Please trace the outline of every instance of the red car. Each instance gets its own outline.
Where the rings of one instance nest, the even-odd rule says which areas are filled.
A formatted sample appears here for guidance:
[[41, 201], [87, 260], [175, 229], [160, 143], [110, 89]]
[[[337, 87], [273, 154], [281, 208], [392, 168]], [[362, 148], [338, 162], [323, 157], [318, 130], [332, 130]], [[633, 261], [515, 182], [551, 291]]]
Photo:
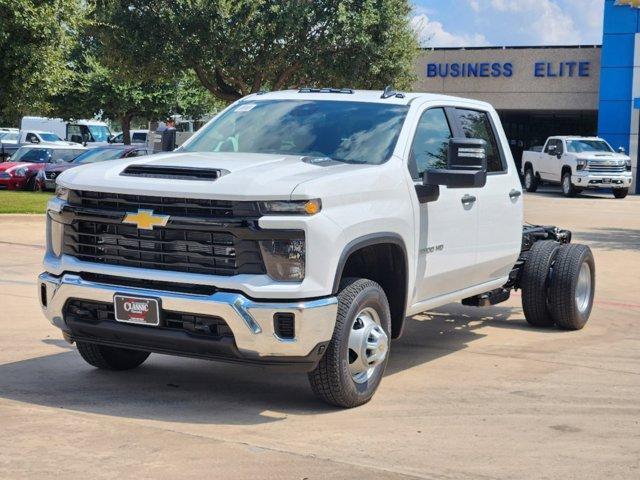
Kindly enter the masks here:
[[55, 189], [56, 179], [61, 173], [68, 169], [87, 164], [123, 158], [135, 157], [153, 154], [153, 150], [140, 145], [131, 145], [127, 146], [121, 145], [116, 146], [107, 146], [92, 148], [87, 150], [69, 162], [63, 162], [47, 164], [44, 168], [39, 171], [36, 176], [36, 189], [43, 191]]
[[41, 145], [34, 146], [24, 146], [19, 148], [7, 162], [0, 163], [0, 189], [5, 188], [12, 190], [21, 189], [34, 190], [36, 187], [36, 174], [48, 164], [66, 162], [73, 159], [88, 149], [79, 145], [75, 146]]

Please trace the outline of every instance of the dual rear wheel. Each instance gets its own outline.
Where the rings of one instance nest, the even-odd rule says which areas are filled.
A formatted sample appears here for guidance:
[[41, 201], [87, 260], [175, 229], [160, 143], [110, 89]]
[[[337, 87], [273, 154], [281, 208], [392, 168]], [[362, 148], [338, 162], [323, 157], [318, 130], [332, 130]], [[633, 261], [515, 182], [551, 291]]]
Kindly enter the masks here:
[[561, 245], [554, 241], [541, 241], [534, 244], [525, 262], [523, 269], [521, 280], [523, 310], [527, 321], [532, 325], [538, 327], [555, 327], [568, 330], [581, 330], [588, 321], [592, 309], [595, 289], [595, 264], [591, 250], [585, 245], [573, 244]]

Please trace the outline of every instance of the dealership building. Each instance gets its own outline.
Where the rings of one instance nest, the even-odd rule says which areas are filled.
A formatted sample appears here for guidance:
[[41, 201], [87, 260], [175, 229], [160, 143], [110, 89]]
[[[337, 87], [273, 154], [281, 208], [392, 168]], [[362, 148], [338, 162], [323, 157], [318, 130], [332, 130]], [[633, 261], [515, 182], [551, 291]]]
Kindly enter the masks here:
[[[640, 0], [605, 0], [603, 45], [536, 47], [440, 48], [423, 50], [418, 60], [415, 90], [474, 98], [491, 103], [499, 112], [517, 163], [521, 160], [523, 150], [542, 145], [549, 135], [598, 135], [604, 138], [616, 149], [622, 146], [632, 159], [634, 179], [638, 173], [638, 135], [640, 131], [640, 11]], [[635, 191], [640, 194], [640, 184], [636, 181]]]

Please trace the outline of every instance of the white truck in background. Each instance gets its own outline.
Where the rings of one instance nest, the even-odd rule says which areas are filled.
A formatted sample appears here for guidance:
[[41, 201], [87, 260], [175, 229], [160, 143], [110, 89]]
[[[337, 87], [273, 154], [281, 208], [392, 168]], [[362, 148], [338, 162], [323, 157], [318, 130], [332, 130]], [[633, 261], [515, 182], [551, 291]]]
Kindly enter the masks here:
[[549, 137], [542, 151], [525, 151], [522, 160], [525, 187], [528, 192], [535, 192], [542, 182], [561, 185], [563, 194], [568, 197], [577, 196], [583, 189], [592, 188], [612, 188], [614, 197], [621, 199], [626, 197], [632, 184], [631, 162], [630, 157], [624, 154], [624, 149], [617, 152], [603, 139], [596, 137], [562, 136]]
[[59, 118], [31, 117], [23, 117], [21, 123], [20, 131], [21, 131], [20, 143], [34, 143], [25, 138], [28, 132], [50, 132], [67, 141], [86, 145], [87, 146], [100, 146], [108, 144], [111, 133], [106, 123], [98, 120], [87, 120], [65, 121]]

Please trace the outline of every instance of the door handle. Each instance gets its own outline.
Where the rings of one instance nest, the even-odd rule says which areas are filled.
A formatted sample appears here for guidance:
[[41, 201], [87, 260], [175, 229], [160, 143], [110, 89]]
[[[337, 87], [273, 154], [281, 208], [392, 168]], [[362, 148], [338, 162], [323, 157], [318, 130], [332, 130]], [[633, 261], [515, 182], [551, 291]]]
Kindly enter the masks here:
[[471, 205], [472, 204], [476, 202], [476, 197], [472, 195], [465, 194], [461, 199], [462, 204], [465, 206]]
[[521, 191], [516, 189], [512, 189], [509, 194], [509, 197], [512, 199], [516, 199], [522, 195], [522, 193]]

